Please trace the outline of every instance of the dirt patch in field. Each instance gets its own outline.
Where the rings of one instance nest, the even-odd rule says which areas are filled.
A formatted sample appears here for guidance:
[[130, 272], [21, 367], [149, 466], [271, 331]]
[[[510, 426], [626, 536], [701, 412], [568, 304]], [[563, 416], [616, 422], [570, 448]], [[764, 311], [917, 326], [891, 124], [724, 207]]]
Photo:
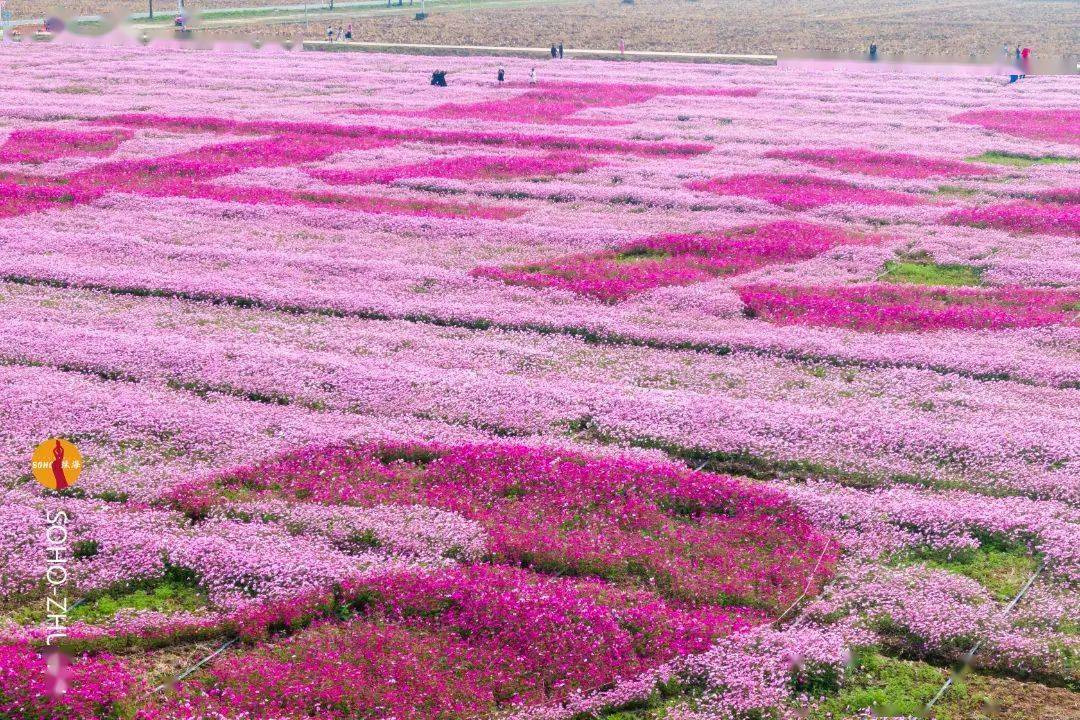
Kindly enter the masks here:
[[1015, 680], [983, 676], [978, 679], [978, 690], [990, 698], [985, 708], [985, 716], [997, 720], [1080, 720], [1080, 694], [1061, 688], [1053, 688], [1038, 684], [1020, 682]]
[[[674, 51], [757, 53], [764, 52], [863, 52], [873, 40], [884, 55], [902, 54], [962, 57], [1000, 53], [1003, 43], [1026, 45], [1045, 57], [1080, 54], [1080, 4], [1053, 0], [947, 0], [941, 3], [928, 0], [811, 0], [738, 0], [638, 0], [629, 6], [617, 0], [595, 0], [591, 2], [449, 11], [435, 9], [425, 22], [417, 22], [407, 13], [376, 16], [352, 16], [357, 40], [382, 42], [543, 46], [562, 40], [569, 47], [614, 49], [623, 38], [628, 49]], [[214, 32], [256, 32], [264, 38], [319, 37], [325, 34], [326, 22], [298, 23], [253, 23]]]
[[[208, 35], [249, 35], [269, 39], [323, 38], [327, 23], [353, 22], [357, 40], [410, 43], [546, 46], [561, 40], [571, 47], [613, 49], [622, 38], [628, 49], [672, 51], [759, 53], [863, 52], [874, 41], [883, 55], [984, 56], [999, 53], [1003, 43], [1027, 45], [1043, 57], [1080, 57], [1080, 4], [1067, 0], [804, 0], [637, 0], [632, 4], [611, 0], [509, 2], [471, 5], [464, 0], [455, 9], [432, 7], [426, 22], [413, 20], [418, 1], [411, 8], [408, 2], [399, 10], [382, 6], [345, 10], [312, 19], [292, 11], [261, 17], [216, 18], [202, 32]], [[146, 13], [148, 4], [141, 0], [76, 0], [63, 6], [67, 15]], [[194, 10], [295, 5], [297, 0], [187, 0], [187, 7]], [[6, 7], [17, 19], [53, 14], [57, 3], [40, 0], [8, 0]], [[166, 18], [177, 12], [175, 2], [157, 2], [155, 13]]]

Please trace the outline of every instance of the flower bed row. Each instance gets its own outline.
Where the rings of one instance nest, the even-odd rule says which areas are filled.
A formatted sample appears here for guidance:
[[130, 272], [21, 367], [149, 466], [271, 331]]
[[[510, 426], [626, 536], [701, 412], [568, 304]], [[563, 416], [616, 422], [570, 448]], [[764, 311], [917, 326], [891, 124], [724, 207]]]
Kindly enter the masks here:
[[1059, 324], [1077, 325], [1080, 308], [1080, 293], [1062, 290], [1010, 288], [988, 290], [960, 288], [906, 287], [889, 284], [869, 284], [843, 287], [815, 287], [748, 285], [738, 289], [739, 296], [754, 316], [776, 323], [849, 328], [861, 331], [880, 332], [928, 331], [948, 329], [997, 329], [1034, 327]]
[[547, 262], [506, 268], [480, 267], [471, 272], [474, 276], [500, 280], [508, 284], [565, 289], [607, 302], [615, 302], [656, 287], [688, 284], [747, 272], [771, 264], [790, 263], [808, 259], [839, 245], [875, 241], [850, 235], [835, 228], [796, 221], [779, 221], [759, 226], [737, 228], [713, 235], [669, 235], [647, 238], [622, 245], [612, 250], [551, 260]]
[[536, 84], [508, 83], [509, 89], [527, 89], [511, 98], [470, 103], [452, 103], [442, 104], [419, 112], [372, 108], [353, 110], [354, 114], [403, 115], [447, 120], [468, 119], [553, 125], [625, 125], [627, 121], [573, 117], [580, 111], [590, 108], [610, 108], [642, 103], [659, 96], [753, 97], [759, 93], [759, 88], [708, 88], [643, 84], [571, 82], [561, 81]]

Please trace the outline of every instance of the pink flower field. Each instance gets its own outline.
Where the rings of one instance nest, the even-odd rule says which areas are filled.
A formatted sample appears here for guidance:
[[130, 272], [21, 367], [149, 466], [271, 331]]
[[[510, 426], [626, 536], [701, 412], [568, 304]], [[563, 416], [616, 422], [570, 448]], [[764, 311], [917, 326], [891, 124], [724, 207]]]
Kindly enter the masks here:
[[[1031, 77], [1013, 86], [975, 75], [571, 60], [538, 65], [539, 82], [526, 83], [532, 60], [84, 44], [68, 41], [0, 45], [0, 615], [0, 718], [15, 720], [483, 720], [784, 720], [919, 714], [938, 682], [878, 705], [869, 666], [941, 679], [966, 658], [976, 679], [944, 695], [950, 708], [973, 707], [980, 683], [1021, 682], [1028, 692], [1080, 692], [1080, 154], [1076, 134], [1080, 106], [1073, 77]], [[58, 436], [78, 446], [84, 464], [77, 483], [59, 492], [39, 486], [29, 462], [37, 444]], [[436, 66], [448, 69], [449, 89], [427, 84]]]

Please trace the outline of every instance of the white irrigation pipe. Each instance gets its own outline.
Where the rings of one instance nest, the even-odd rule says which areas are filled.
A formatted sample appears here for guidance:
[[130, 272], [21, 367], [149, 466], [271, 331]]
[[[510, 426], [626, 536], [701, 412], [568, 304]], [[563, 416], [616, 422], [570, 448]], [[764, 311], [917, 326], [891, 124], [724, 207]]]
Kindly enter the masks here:
[[[175, 677], [174, 682], [180, 682], [214, 658], [222, 653], [239, 640], [236, 636], [228, 640], [213, 652]], [[151, 690], [147, 695], [152, 695], [166, 688], [167, 683], [162, 683]]]
[[[1028, 592], [1036, 579], [1045, 567], [1045, 563], [1042, 563], [1006, 607], [1003, 614], [1007, 615]], [[932, 699], [926, 704], [924, 710], [928, 713], [933, 707], [944, 695], [953, 683], [958, 671], [952, 673]], [[984, 643], [984, 639], [979, 639], [969, 650], [964, 657], [962, 670], [969, 667], [975, 655]]]
[[827, 537], [821, 553], [803, 591], [797, 599], [779, 616], [775, 620], [771, 621], [772, 625], [778, 623], [806, 597], [824, 557], [825, 554], [831, 543], [831, 538]]

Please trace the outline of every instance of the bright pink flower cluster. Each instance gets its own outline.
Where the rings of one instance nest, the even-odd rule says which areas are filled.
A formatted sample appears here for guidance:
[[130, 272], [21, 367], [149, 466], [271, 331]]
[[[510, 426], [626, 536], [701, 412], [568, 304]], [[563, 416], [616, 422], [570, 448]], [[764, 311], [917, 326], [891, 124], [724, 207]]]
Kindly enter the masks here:
[[1053, 203], [1058, 203], [1066, 205], [1080, 205], [1080, 187], [1065, 187], [1043, 191], [1036, 194], [1036, 198], [1042, 202]]
[[[551, 82], [537, 86], [520, 83], [507, 84], [509, 88], [529, 90], [511, 98], [466, 104], [448, 103], [420, 112], [420, 116], [439, 119], [473, 119], [503, 122], [574, 125], [621, 125], [629, 121], [574, 118], [575, 113], [588, 108], [609, 108], [641, 103], [658, 96], [679, 96], [696, 95], [738, 97], [752, 97], [758, 94], [758, 88], [730, 88], [722, 89], [619, 83]], [[412, 111], [362, 109], [353, 112], [360, 114], [417, 115]]]
[[484, 155], [431, 160], [412, 164], [364, 170], [313, 170], [312, 175], [328, 183], [341, 184], [389, 183], [399, 179], [423, 177], [458, 179], [480, 179], [489, 180], [536, 176], [548, 176], [569, 173], [581, 173], [601, 163], [580, 154], [562, 153], [554, 153], [544, 156], [518, 156]]
[[81, 720], [110, 717], [114, 704], [128, 698], [138, 683], [120, 662], [107, 655], [77, 659], [69, 665], [67, 658], [54, 659], [52, 672], [48, 669], [49, 660], [27, 645], [17, 644], [0, 645], [0, 716], [8, 720]]
[[29, 130], [18, 130], [11, 133], [0, 149], [0, 163], [42, 163], [62, 157], [100, 157], [112, 154], [122, 141], [133, 138], [133, 132], [127, 129], [118, 129], [98, 131], [61, 130], [50, 128]]
[[327, 207], [372, 213], [384, 213], [441, 217], [467, 217], [505, 219], [523, 214], [524, 209], [485, 206], [476, 203], [458, 204], [426, 199], [411, 200], [374, 196], [282, 190], [274, 188], [214, 184], [212, 180], [252, 168], [271, 167], [321, 160], [343, 150], [383, 147], [393, 142], [374, 138], [334, 138], [317, 135], [284, 134], [268, 138], [208, 145], [192, 151], [153, 159], [108, 162], [65, 176], [55, 178], [19, 179], [37, 184], [0, 183], [0, 214], [17, 215], [53, 207], [90, 202], [110, 192], [130, 192], [153, 197], [187, 197], [262, 205]]
[[1052, 191], [1045, 196], [1046, 202], [1020, 201], [1011, 203], [965, 208], [951, 212], [946, 218], [948, 223], [998, 229], [1020, 233], [1033, 233], [1074, 237], [1080, 237], [1080, 204], [1075, 201], [1076, 191]]
[[1074, 144], [1080, 144], [1080, 110], [1071, 109], [1042, 109], [974, 110], [958, 114], [948, 118], [954, 122], [976, 125], [989, 129], [1028, 138]]
[[58, 207], [69, 207], [76, 204], [88, 203], [100, 196], [100, 192], [94, 188], [60, 183], [48, 184], [40, 179], [15, 173], [0, 173], [0, 218], [11, 217]]
[[507, 268], [481, 267], [472, 271], [473, 275], [517, 285], [565, 289], [606, 302], [616, 302], [638, 293], [657, 287], [688, 284], [751, 271], [771, 264], [796, 262], [808, 259], [839, 245], [867, 241], [835, 228], [797, 221], [777, 221], [758, 226], [742, 227], [711, 235], [662, 235], [627, 243], [613, 250], [568, 256], [543, 263], [513, 266]]
[[863, 174], [904, 179], [917, 179], [933, 177], [972, 176], [992, 174], [993, 170], [981, 166], [959, 161], [937, 158], [929, 158], [907, 153], [885, 153], [857, 148], [807, 149], [773, 150], [764, 155], [769, 158], [792, 160], [825, 168]]
[[790, 210], [803, 210], [838, 204], [889, 205], [915, 205], [923, 202], [919, 197], [901, 192], [862, 187], [843, 181], [802, 174], [745, 174], [705, 181], [692, 182], [688, 187], [693, 190], [705, 191], [721, 195], [731, 195], [757, 198]]
[[694, 156], [710, 151], [712, 146], [700, 143], [643, 142], [612, 139], [510, 132], [467, 131], [419, 128], [398, 128], [360, 125], [344, 125], [322, 122], [244, 121], [208, 116], [172, 116], [139, 113], [113, 115], [95, 120], [92, 124], [133, 128], [150, 128], [180, 132], [206, 132], [252, 134], [294, 134], [327, 137], [409, 142], [423, 142], [438, 145], [473, 145], [515, 148], [525, 150], [572, 151], [624, 154], [642, 156]]
[[141, 709], [137, 720], [206, 720], [210, 718], [239, 717], [253, 720], [316, 717], [326, 720], [344, 720], [360, 717], [397, 718], [404, 720], [425, 720], [429, 718], [465, 718], [479, 715], [494, 706], [494, 692], [507, 669], [498, 665], [500, 659], [451, 634], [443, 635], [369, 621], [356, 621], [345, 624], [328, 623], [215, 665], [205, 676], [183, 685], [176, 700]]
[[906, 287], [881, 283], [837, 287], [750, 285], [739, 288], [738, 293], [750, 314], [774, 323], [847, 328], [872, 332], [928, 331], [950, 329], [996, 329], [1064, 324], [1075, 324], [1080, 293], [1064, 290], [1009, 288], [981, 289], [970, 288]]
[[677, 466], [618, 459], [595, 459], [577, 454], [510, 445], [466, 445], [457, 447], [368, 445], [310, 448], [201, 482], [198, 491], [179, 487], [172, 496], [179, 509], [206, 508], [205, 494], [232, 488], [299, 500], [367, 506], [387, 503], [424, 505], [449, 510], [480, 523], [490, 536], [489, 557], [496, 562], [529, 567], [535, 570], [629, 582], [687, 601], [781, 607], [801, 592], [827, 541], [790, 506], [782, 493], [719, 476], [689, 472]]
[[442, 572], [412, 572], [346, 585], [341, 592], [354, 600], [359, 617], [341, 626], [322, 622], [292, 637], [236, 656], [180, 690], [179, 697], [142, 718], [187, 718], [213, 710], [250, 713], [255, 718], [310, 716], [347, 718], [372, 712], [399, 718], [462, 717], [512, 706], [561, 700], [576, 690], [598, 688], [684, 654], [706, 650], [714, 640], [763, 620], [754, 613], [716, 608], [678, 609], [648, 592], [618, 589], [599, 582], [544, 577], [525, 570], [478, 565]]

